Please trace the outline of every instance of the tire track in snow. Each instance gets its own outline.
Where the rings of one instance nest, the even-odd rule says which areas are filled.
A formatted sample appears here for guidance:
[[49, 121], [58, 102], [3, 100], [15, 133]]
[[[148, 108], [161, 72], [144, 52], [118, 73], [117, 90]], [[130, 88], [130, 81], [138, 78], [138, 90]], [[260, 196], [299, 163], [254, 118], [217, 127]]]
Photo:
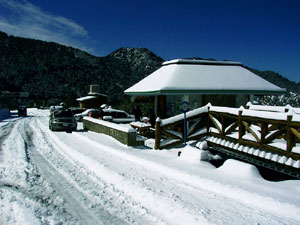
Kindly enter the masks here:
[[[62, 197], [66, 202], [71, 212], [75, 212], [75, 213], [82, 224], [102, 224], [104, 223], [100, 220], [104, 218], [99, 217], [99, 213], [95, 213], [95, 210], [93, 210], [94, 202], [90, 201], [89, 197], [86, 193], [80, 186], [77, 182], [79, 182], [78, 180], [72, 181], [68, 175], [68, 173], [80, 173], [80, 168], [78, 172], [77, 170], [76, 163], [64, 156], [58, 153], [59, 148], [55, 143], [51, 143], [47, 136], [42, 130], [38, 130], [38, 127], [35, 121], [35, 125], [31, 125], [31, 128], [34, 132], [37, 137], [36, 140], [33, 140], [35, 147], [30, 149], [32, 156], [33, 160], [36, 162], [39, 169], [45, 178], [54, 186], [56, 191], [59, 192]], [[102, 213], [105, 220], [110, 220], [111, 224], [126, 224], [123, 220], [122, 222], [117, 218], [115, 218], [103, 209], [102, 208]], [[53, 159], [54, 154], [59, 154], [54, 157]], [[65, 168], [68, 171], [64, 171]], [[75, 176], [73, 179], [77, 179]], [[62, 164], [66, 163], [66, 165]]]
[[[50, 156], [50, 155], [43, 153], [49, 162], [47, 163], [54, 163], [59, 173], [67, 179], [73, 188], [72, 191], [75, 196], [83, 195], [81, 203], [83, 207], [89, 208], [88, 204], [93, 206], [88, 211], [98, 210], [98, 214], [97, 216], [108, 224], [124, 224], [128, 223], [133, 224], [145, 224], [150, 221], [154, 220], [153, 224], [160, 224], [158, 218], [149, 218], [146, 221], [147, 215], [139, 215], [134, 211], [128, 211], [126, 203], [126, 198], [123, 198], [110, 183], [102, 182], [98, 179], [95, 179], [93, 175], [90, 171], [85, 172], [85, 168], [79, 165], [78, 161], [73, 161], [71, 156], [64, 153], [68, 150], [71, 154], [73, 149], [70, 149], [66, 146], [61, 146], [60, 140], [57, 140], [56, 135], [44, 127], [43, 130], [43, 124], [39, 124], [31, 127], [36, 130], [34, 134], [42, 136], [37, 140], [48, 140], [41, 146], [48, 145], [52, 152], [57, 152], [60, 158], [64, 159], [64, 162], [76, 168], [76, 171], [66, 168], [61, 168], [61, 165], [56, 164]], [[88, 203], [84, 204], [85, 199]], [[145, 211], [145, 208], [139, 211]], [[91, 182], [93, 184], [86, 185]], [[83, 190], [83, 188], [87, 188], [87, 190]], [[131, 214], [131, 218], [127, 217]], [[37, 130], [38, 127], [42, 130]], [[136, 222], [137, 218], [139, 222]], [[80, 173], [81, 175], [78, 180]], [[80, 187], [82, 183], [82, 187]]]
[[[94, 175], [91, 170], [89, 176], [95, 180], [95, 182], [102, 183], [106, 186], [110, 187], [108, 191], [106, 188], [106, 192], [111, 195], [115, 195], [116, 198], [120, 199], [122, 204], [120, 205], [125, 204], [125, 208], [122, 209], [126, 212], [118, 212], [122, 214], [124, 214], [125, 213], [131, 215], [132, 218], [139, 217], [147, 218], [143, 222], [137, 223], [140, 224], [165, 224], [165, 222], [162, 222], [161, 219], [147, 213], [147, 209], [143, 206], [138, 203], [140, 202], [136, 202], [129, 196], [124, 196], [124, 195], [123, 191], [120, 191], [113, 183], [114, 178], [114, 174], [109, 174], [104, 177], [110, 177], [106, 180], [102, 180], [102, 176], [98, 176]], [[60, 145], [60, 149], [65, 149], [68, 154], [72, 153], [72, 155], [65, 156], [71, 158], [74, 153], [74, 149], [71, 149], [59, 140], [55, 135], [51, 133], [52, 138], [54, 138], [53, 142]], [[103, 171], [99, 168], [97, 166], [96, 172], [100, 171], [102, 173]], [[91, 162], [88, 164], [92, 165], [97, 164], [97, 162]], [[129, 212], [127, 208], [132, 208]], [[81, 154], [78, 158], [83, 157]], [[87, 161], [89, 158], [84, 157]], [[121, 207], [117, 205], [116, 205], [115, 207]], [[77, 159], [77, 163], [79, 163], [78, 161]], [[113, 200], [116, 201], [116, 199]], [[48, 128], [43, 128], [46, 129]]]
[[[1, 176], [0, 194], [1, 202], [0, 208], [2, 217], [4, 222], [10, 224], [14, 221], [15, 224], [47, 224], [51, 223], [45, 218], [45, 215], [54, 214], [58, 212], [54, 207], [47, 207], [48, 202], [47, 196], [45, 196], [43, 188], [46, 186], [37, 188], [37, 186], [42, 185], [43, 179], [35, 180], [34, 184], [28, 178], [28, 173], [32, 177], [34, 171], [31, 164], [26, 161], [26, 157], [24, 149], [26, 148], [25, 142], [24, 142], [26, 122], [27, 118], [26, 117], [19, 120], [13, 127], [11, 131], [5, 140], [4, 153], [4, 164], [0, 164], [4, 168], [0, 168]], [[48, 211], [41, 210], [46, 207]], [[66, 214], [65, 218], [70, 218]]]

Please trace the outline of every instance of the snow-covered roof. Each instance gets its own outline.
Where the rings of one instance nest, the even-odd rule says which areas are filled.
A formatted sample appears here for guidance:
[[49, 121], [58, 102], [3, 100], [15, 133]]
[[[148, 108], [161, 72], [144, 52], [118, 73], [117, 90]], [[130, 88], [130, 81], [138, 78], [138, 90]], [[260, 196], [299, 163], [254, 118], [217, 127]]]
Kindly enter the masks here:
[[194, 60], [180, 59], [164, 62], [162, 67], [131, 87], [125, 90], [125, 94], [130, 95], [143, 96], [185, 94], [280, 94], [285, 92], [285, 90], [267, 81], [243, 67], [241, 63], [238, 62], [222, 61]]
[[88, 96], [77, 98], [76, 100], [80, 102], [83, 101], [89, 100], [91, 99], [95, 99], [101, 97], [106, 97], [107, 99], [107, 95], [98, 93], [93, 93], [89, 92]]
[[86, 96], [84, 97], [78, 98], [75, 100], [79, 101], [83, 101], [97, 98], [97, 96]]

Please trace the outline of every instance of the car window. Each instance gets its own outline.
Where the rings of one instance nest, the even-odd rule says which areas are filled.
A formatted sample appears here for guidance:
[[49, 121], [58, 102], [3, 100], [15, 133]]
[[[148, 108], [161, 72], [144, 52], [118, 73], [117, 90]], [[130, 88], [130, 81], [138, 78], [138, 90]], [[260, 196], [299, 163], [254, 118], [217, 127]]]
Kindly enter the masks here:
[[56, 112], [54, 113], [55, 117], [73, 117], [73, 115], [71, 111], [58, 111], [60, 112]]
[[122, 112], [118, 112], [117, 114], [117, 118], [127, 118], [127, 114]]

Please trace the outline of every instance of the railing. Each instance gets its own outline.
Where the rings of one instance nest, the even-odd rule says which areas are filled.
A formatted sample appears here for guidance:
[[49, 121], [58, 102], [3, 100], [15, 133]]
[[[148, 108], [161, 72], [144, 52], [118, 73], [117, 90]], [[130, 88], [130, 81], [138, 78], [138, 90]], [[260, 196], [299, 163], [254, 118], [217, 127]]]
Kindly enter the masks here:
[[[300, 178], [300, 118], [299, 109], [290, 107], [265, 107], [261, 106], [247, 105], [248, 109], [242, 108], [217, 107], [210, 104], [201, 108], [188, 112], [186, 118], [188, 124], [187, 141], [192, 140], [198, 140], [205, 137], [209, 144], [218, 150], [238, 158], [251, 162]], [[155, 130], [155, 142], [154, 149], [160, 149], [170, 147], [184, 142], [183, 129], [184, 116], [182, 114], [163, 120], [157, 119]]]
[[228, 141], [239, 143], [239, 144], [252, 147], [266, 150], [296, 160], [300, 160], [300, 146], [296, 146], [300, 141], [300, 116], [289, 112], [285, 113], [280, 113], [257, 111], [240, 108], [239, 110], [233, 110], [225, 112], [220, 110], [220, 107], [211, 107], [209, 111], [209, 131], [208, 135], [218, 137]]
[[[300, 115], [296, 114], [292, 108], [287, 112], [272, 112], [254, 109], [235, 108], [219, 107], [208, 105], [201, 108], [188, 112], [186, 118], [189, 124], [189, 128], [187, 134], [187, 140], [196, 140], [205, 136], [214, 136], [229, 141], [256, 148], [262, 149], [280, 154], [289, 158], [291, 157], [296, 160], [300, 160]], [[156, 122], [155, 137], [155, 149], [165, 148], [176, 144], [183, 143], [183, 114], [163, 120], [158, 119]]]
[[[166, 148], [178, 144], [183, 143], [184, 139], [184, 116], [185, 115], [182, 114], [162, 120], [158, 118], [156, 121], [155, 130], [155, 143], [154, 148], [157, 149]], [[207, 131], [208, 111], [210, 105], [209, 105], [190, 111], [186, 113], [186, 119], [188, 124], [189, 124], [187, 132], [187, 141], [192, 140], [196, 140], [207, 135]]]

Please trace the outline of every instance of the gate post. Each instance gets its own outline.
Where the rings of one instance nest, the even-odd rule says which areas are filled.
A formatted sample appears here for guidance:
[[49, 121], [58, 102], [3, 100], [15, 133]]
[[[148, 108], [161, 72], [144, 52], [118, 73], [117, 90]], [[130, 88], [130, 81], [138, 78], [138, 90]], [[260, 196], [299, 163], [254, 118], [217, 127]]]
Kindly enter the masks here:
[[155, 143], [154, 148], [155, 150], [159, 149], [160, 146], [161, 134], [160, 126], [161, 120], [159, 117], [157, 117], [155, 127]]
[[291, 131], [291, 125], [292, 117], [292, 113], [291, 115], [288, 111], [287, 119], [286, 132], [286, 141], [287, 143], [286, 150], [288, 154], [290, 153], [292, 149], [295, 145], [295, 138]]
[[242, 123], [242, 113], [244, 109], [244, 107], [240, 107], [239, 110], [238, 121], [238, 125], [239, 129], [238, 132], [238, 136], [239, 140], [241, 140], [245, 133], [245, 128]]

